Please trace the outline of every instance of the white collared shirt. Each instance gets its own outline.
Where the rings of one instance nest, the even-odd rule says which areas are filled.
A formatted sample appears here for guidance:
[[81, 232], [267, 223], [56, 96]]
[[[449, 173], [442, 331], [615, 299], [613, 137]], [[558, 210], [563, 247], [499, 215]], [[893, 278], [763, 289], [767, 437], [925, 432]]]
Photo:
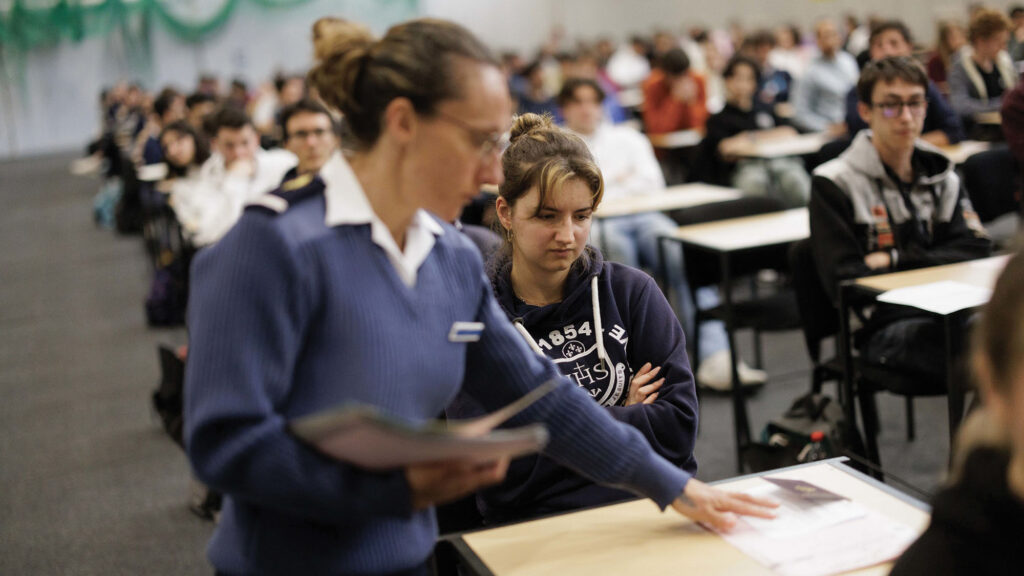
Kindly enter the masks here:
[[365, 193], [348, 163], [340, 154], [336, 154], [321, 168], [320, 175], [325, 184], [325, 224], [329, 227], [344, 225], [361, 225], [370, 224], [372, 241], [382, 248], [402, 281], [410, 288], [415, 286], [418, 270], [433, 248], [436, 236], [440, 236], [444, 232], [439, 223], [424, 210], [418, 209], [406, 231], [404, 252], [400, 249], [387, 226], [373, 210]]

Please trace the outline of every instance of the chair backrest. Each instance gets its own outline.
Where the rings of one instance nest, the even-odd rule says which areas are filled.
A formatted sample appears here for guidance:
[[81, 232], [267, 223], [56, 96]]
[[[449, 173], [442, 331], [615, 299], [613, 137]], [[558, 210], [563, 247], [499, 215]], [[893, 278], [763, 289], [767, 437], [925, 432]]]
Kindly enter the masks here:
[[972, 203], [982, 222], [989, 222], [1005, 214], [1018, 211], [1020, 206], [1017, 196], [1017, 176], [1018, 170], [1014, 159], [1008, 148], [1000, 147], [972, 155], [963, 163], [960, 169], [963, 176], [965, 186], [970, 196]]
[[[762, 196], [748, 196], [729, 201], [712, 203], [673, 211], [669, 215], [681, 226], [710, 222], [781, 211], [787, 207], [779, 200]], [[705, 251], [689, 248], [684, 251], [685, 266], [688, 282], [692, 288], [711, 285], [719, 283], [722, 275], [719, 260], [716, 256]], [[776, 254], [758, 250], [749, 258], [739, 255], [731, 260], [731, 264], [734, 277], [767, 268], [785, 269], [787, 266], [784, 248]]]
[[806, 345], [812, 359], [816, 364], [820, 359], [820, 349], [822, 340], [838, 333], [840, 327], [838, 313], [824, 289], [814, 261], [810, 238], [791, 244], [789, 252], [790, 273]]

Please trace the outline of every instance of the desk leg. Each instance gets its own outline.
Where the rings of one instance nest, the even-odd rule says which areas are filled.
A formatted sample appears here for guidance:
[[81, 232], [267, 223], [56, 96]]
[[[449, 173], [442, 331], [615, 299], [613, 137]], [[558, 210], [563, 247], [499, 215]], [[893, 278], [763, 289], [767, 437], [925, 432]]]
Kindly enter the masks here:
[[952, 459], [952, 447], [955, 436], [963, 417], [966, 387], [960, 375], [956, 373], [956, 356], [960, 349], [961, 336], [959, 328], [962, 324], [959, 320], [960, 315], [956, 313], [944, 316], [943, 321], [945, 337], [946, 369], [946, 380], [948, 400], [950, 447], [950, 454]]
[[856, 427], [856, 410], [854, 394], [854, 373], [849, 316], [850, 312], [848, 300], [849, 298], [847, 286], [839, 285], [839, 304], [838, 308], [840, 329], [838, 335], [837, 346], [843, 365], [843, 375], [838, 392], [840, 405], [843, 407], [845, 419]]
[[732, 280], [729, 253], [723, 252], [720, 255], [720, 264], [722, 272], [722, 290], [724, 294], [724, 306], [727, 337], [730, 349], [731, 375], [732, 384], [731, 391], [734, 415], [734, 424], [737, 458], [737, 467], [738, 473], [744, 473], [742, 453], [751, 442], [748, 417], [745, 404], [745, 399], [737, 369], [738, 361], [738, 354], [734, 332], [734, 315], [732, 295]]

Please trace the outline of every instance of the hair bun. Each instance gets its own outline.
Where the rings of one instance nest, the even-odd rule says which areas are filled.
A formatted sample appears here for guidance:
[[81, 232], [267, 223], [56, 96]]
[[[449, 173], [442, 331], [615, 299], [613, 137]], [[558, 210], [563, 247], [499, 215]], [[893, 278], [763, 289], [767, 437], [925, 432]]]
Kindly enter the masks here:
[[548, 129], [555, 127], [552, 117], [546, 114], [542, 116], [532, 113], [527, 113], [516, 117], [510, 132], [510, 142], [514, 144], [521, 138], [533, 132]]
[[325, 17], [316, 21], [312, 27], [314, 54], [318, 64], [311, 69], [308, 76], [311, 85], [316, 88], [321, 98], [325, 103], [347, 115], [358, 111], [359, 107], [355, 97], [356, 83], [376, 41], [369, 29], [362, 24], [334, 17]]

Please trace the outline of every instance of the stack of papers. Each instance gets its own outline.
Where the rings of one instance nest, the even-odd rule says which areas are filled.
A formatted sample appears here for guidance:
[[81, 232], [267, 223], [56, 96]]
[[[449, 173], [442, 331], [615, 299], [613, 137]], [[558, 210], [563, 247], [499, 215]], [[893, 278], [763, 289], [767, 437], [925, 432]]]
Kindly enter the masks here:
[[720, 535], [729, 543], [777, 573], [789, 576], [824, 576], [862, 568], [889, 561], [899, 556], [918, 536], [914, 530], [848, 499], [801, 480], [765, 477], [762, 484], [746, 493], [775, 500], [780, 503], [775, 520], [743, 517], [732, 531]]
[[289, 426], [291, 432], [328, 456], [371, 470], [388, 470], [419, 463], [459, 460], [482, 463], [506, 457], [511, 458], [539, 451], [548, 441], [548, 432], [541, 423], [513, 429], [494, 429], [552, 390], [559, 383], [555, 379], [535, 389], [518, 400], [493, 413], [470, 420], [456, 421], [430, 421], [418, 424], [411, 423], [383, 414], [374, 407], [362, 405], [347, 405], [292, 421]]
[[940, 281], [936, 282], [891, 290], [879, 295], [876, 300], [880, 302], [910, 306], [941, 315], [947, 315], [962, 310], [984, 305], [991, 297], [991, 289], [953, 281]]

